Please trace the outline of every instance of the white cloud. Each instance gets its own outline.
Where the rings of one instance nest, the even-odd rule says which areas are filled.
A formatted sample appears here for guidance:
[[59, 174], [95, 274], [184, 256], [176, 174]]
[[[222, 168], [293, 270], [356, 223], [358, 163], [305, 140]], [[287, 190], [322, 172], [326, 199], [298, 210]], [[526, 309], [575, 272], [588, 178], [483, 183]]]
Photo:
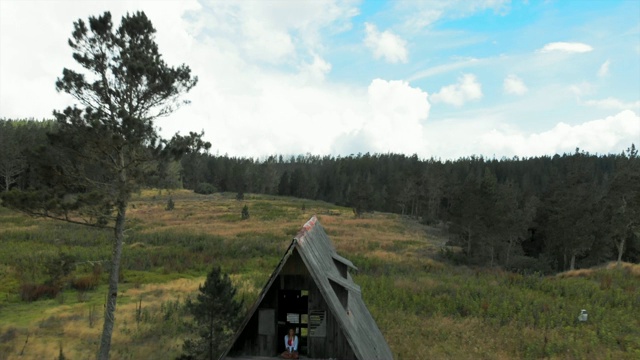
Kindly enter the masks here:
[[365, 28], [366, 36], [364, 40], [364, 45], [371, 49], [375, 58], [378, 59], [382, 58], [389, 63], [407, 62], [408, 54], [406, 41], [389, 30], [381, 31], [380, 33], [374, 24], [365, 23]]
[[[52, 118], [52, 109], [61, 109], [73, 103], [73, 99], [65, 94], [58, 94], [55, 90], [55, 79], [61, 76], [63, 67], [72, 67], [74, 63], [67, 41], [73, 29], [73, 22], [81, 18], [86, 21], [89, 16], [101, 16], [107, 9], [111, 12], [114, 25], [120, 23], [120, 18], [128, 12], [140, 10], [145, 11], [158, 31], [156, 37], [159, 47], [168, 63], [172, 64], [185, 62], [184, 53], [193, 43], [193, 39], [186, 31], [180, 15], [187, 11], [200, 8], [198, 1], [164, 1], [160, 2], [140, 1], [115, 2], [111, 1], [25, 1], [0, 1], [0, 116], [11, 118], [35, 117], [40, 118]], [[36, 23], [40, 26], [24, 26], [28, 23]], [[29, 54], [29, 56], [16, 56], [16, 54]], [[25, 17], [28, 12], [31, 20]]]
[[440, 0], [418, 1], [410, 0], [408, 1], [398, 1], [395, 3], [398, 10], [405, 15], [405, 20], [403, 27], [410, 31], [418, 31], [432, 24], [442, 18], [452, 18], [454, 19], [467, 17], [477, 12], [489, 9], [493, 10], [496, 14], [505, 14], [509, 11], [511, 0]]
[[410, 76], [407, 80], [409, 81], [413, 81], [437, 75], [449, 72], [455, 70], [469, 67], [479, 65], [488, 61], [488, 59], [483, 59], [471, 58], [435, 66], [417, 72]]
[[430, 106], [427, 93], [418, 88], [412, 87], [405, 81], [388, 81], [380, 79], [374, 79], [367, 89], [367, 105], [361, 115], [367, 120], [356, 128], [341, 134], [337, 137], [332, 147], [332, 153], [350, 154], [364, 151], [381, 152], [400, 152], [408, 154], [416, 153], [425, 154], [423, 124], [427, 119], [429, 114]]
[[521, 95], [525, 94], [528, 90], [522, 79], [515, 75], [509, 75], [504, 79], [503, 83], [503, 87], [504, 91], [508, 94]]
[[601, 119], [595, 120], [572, 126], [561, 122], [551, 129], [540, 133], [526, 134], [519, 132], [499, 130], [492, 130], [481, 135], [477, 147], [482, 150], [481, 154], [498, 154], [506, 156], [536, 156], [548, 154], [557, 154], [574, 151], [576, 147], [592, 153], [609, 153], [612, 149], [616, 151], [626, 148], [633, 142], [637, 142], [640, 137], [640, 117], [632, 111], [626, 110], [614, 115]]
[[458, 79], [458, 83], [445, 86], [441, 88], [439, 92], [435, 93], [430, 96], [430, 100], [435, 103], [442, 102], [456, 106], [460, 106], [469, 101], [479, 99], [483, 97], [481, 84], [477, 80], [476, 76], [472, 74], [464, 74]]
[[597, 73], [598, 77], [606, 77], [608, 76], [610, 72], [609, 68], [611, 63], [609, 59], [608, 59], [601, 65]]
[[201, 1], [204, 7], [203, 11], [189, 13], [189, 19], [195, 23], [193, 29], [196, 36], [207, 38], [221, 47], [227, 47], [234, 51], [239, 51], [242, 58], [252, 62], [265, 62], [273, 64], [299, 64], [312, 54], [321, 55], [323, 47], [323, 31], [336, 33], [349, 29], [351, 25], [351, 19], [358, 14], [357, 8], [348, 2], [336, 0], [320, 1], [275, 2], [251, 1], [223, 2], [212, 0]]
[[[72, 30], [72, 21], [111, 9], [116, 25], [126, 11], [144, 10], [157, 28], [157, 40], [163, 56], [170, 65], [187, 64], [200, 79], [198, 85], [186, 96], [193, 104], [158, 122], [164, 136], [170, 136], [177, 131], [205, 130], [205, 138], [213, 143], [213, 152], [228, 153], [234, 156], [262, 156], [270, 154], [345, 154], [361, 152], [400, 152], [447, 158], [477, 154], [517, 155], [548, 154], [562, 148], [560, 138], [579, 139], [565, 148], [571, 152], [576, 145], [591, 152], [599, 134], [613, 134], [612, 150], [627, 148], [631, 136], [639, 137], [633, 121], [637, 124], [637, 116], [631, 118], [631, 126], [627, 126], [616, 116], [616, 120], [604, 119], [602, 125], [587, 123], [580, 125], [543, 125], [568, 103], [585, 112], [595, 111], [577, 104], [609, 109], [638, 109], [638, 102], [625, 102], [611, 98], [574, 103], [568, 87], [572, 80], [560, 79], [553, 91], [543, 91], [540, 78], [547, 73], [554, 56], [536, 54], [547, 61], [533, 66], [525, 60], [525, 55], [474, 59], [455, 59], [449, 64], [431, 67], [412, 76], [411, 80], [429, 77], [429, 82], [440, 80], [436, 75], [457, 71], [468, 74], [475, 67], [508, 69], [506, 74], [526, 74], [526, 82], [536, 80], [536, 87], [516, 101], [493, 108], [488, 100], [483, 109], [443, 109], [459, 118], [449, 121], [431, 115], [430, 103], [439, 102], [458, 106], [483, 97], [482, 87], [474, 74], [463, 75], [453, 84], [441, 87], [440, 83], [412, 85], [406, 82], [376, 79], [376, 68], [345, 81], [335, 81], [330, 74], [354, 69], [333, 64], [328, 59], [341, 59], [345, 47], [358, 44], [328, 43], [338, 33], [348, 29], [357, 10], [352, 3], [340, 1], [277, 2], [159, 1], [116, 2], [108, 1], [0, 1], [0, 117], [50, 117], [52, 109], [60, 109], [72, 102], [65, 95], [56, 93], [54, 83], [63, 68], [74, 64], [66, 41]], [[407, 42], [388, 31], [380, 31], [373, 26], [379, 41], [386, 32], [394, 41], [380, 41], [380, 59], [400, 62], [408, 60]], [[576, 95], [593, 98], [599, 93], [635, 100], [634, 94], [604, 93], [601, 84], [579, 83], [572, 88]], [[532, 134], [509, 127], [509, 121], [526, 111], [526, 120], [516, 117], [529, 128], [539, 128]], [[411, 72], [415, 68], [398, 68], [398, 77]], [[429, 86], [441, 90], [429, 96], [423, 89]], [[455, 17], [448, 7], [441, 17]], [[23, 27], [29, 21], [43, 25], [38, 27]], [[351, 35], [361, 33], [362, 28], [356, 28]], [[547, 93], [547, 97], [537, 98], [539, 92]]]
[[603, 109], [625, 110], [630, 109], [640, 110], [640, 101], [630, 102], [624, 102], [618, 99], [612, 97], [608, 97], [608, 98], [596, 100], [596, 99], [591, 100], [587, 100], [582, 102], [584, 105], [596, 107]]
[[576, 84], [571, 85], [570, 84], [569, 89], [575, 96], [579, 98], [582, 96], [594, 93], [596, 89], [596, 87], [592, 84], [588, 82], [584, 81], [583, 82]]
[[553, 52], [576, 53], [582, 53], [589, 52], [593, 50], [592, 46], [583, 43], [575, 42], [554, 42], [546, 44], [542, 49], [538, 50], [543, 53]]

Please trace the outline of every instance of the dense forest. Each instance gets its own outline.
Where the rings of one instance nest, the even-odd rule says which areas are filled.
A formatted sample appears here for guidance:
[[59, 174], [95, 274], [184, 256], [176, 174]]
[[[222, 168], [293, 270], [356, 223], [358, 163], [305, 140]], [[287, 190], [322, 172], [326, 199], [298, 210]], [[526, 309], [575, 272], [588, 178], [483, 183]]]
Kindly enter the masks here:
[[[492, 159], [474, 156], [453, 160], [426, 159], [399, 154], [361, 154], [346, 156], [271, 156], [263, 159], [241, 158], [199, 153], [188, 154], [179, 162], [166, 162], [147, 178], [145, 186], [168, 188], [184, 187], [200, 193], [225, 192], [270, 194], [320, 200], [354, 208], [354, 216], [366, 216], [366, 212], [377, 211], [397, 213], [446, 230], [452, 247], [443, 250], [443, 255], [458, 263], [501, 267], [515, 271], [548, 273], [570, 269], [595, 266], [611, 260], [640, 262], [640, 159], [635, 144], [617, 154], [597, 155], [576, 149], [574, 153], [541, 157]], [[41, 163], [39, 156], [47, 145], [47, 135], [55, 126], [53, 121], [0, 120], [0, 190], [46, 187], [46, 178], [40, 173]]]

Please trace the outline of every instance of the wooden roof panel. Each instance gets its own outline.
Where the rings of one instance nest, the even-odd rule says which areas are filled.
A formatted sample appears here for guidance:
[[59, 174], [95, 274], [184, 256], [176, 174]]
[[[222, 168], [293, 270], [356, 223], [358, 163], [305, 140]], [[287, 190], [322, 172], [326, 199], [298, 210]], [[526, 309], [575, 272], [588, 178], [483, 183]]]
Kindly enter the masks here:
[[[337, 254], [327, 234], [314, 215], [305, 225], [295, 238], [297, 248], [311, 275], [332, 312], [340, 324], [344, 333], [353, 349], [354, 353], [358, 359], [392, 359], [393, 355], [387, 343], [361, 297], [360, 287], [354, 283], [350, 275], [346, 279], [341, 276], [333, 260], [338, 257], [352, 263]], [[329, 281], [330, 279], [346, 288], [349, 292], [347, 309], [345, 309], [333, 290]]]

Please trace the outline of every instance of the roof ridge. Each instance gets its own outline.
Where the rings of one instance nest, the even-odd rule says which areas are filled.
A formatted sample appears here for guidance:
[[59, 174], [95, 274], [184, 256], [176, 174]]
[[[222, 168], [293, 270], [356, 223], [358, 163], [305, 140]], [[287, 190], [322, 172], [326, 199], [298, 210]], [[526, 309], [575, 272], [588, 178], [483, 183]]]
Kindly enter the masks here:
[[295, 239], [299, 239], [304, 236], [307, 232], [311, 231], [315, 226], [318, 220], [316, 215], [313, 215], [303, 226], [299, 231], [295, 238]]

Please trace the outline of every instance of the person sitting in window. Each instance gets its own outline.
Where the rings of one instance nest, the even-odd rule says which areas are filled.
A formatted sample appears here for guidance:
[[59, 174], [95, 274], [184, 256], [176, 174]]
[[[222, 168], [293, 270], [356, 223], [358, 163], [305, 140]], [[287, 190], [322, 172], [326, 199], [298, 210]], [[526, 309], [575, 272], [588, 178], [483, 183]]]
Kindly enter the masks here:
[[290, 328], [288, 335], [284, 336], [285, 346], [286, 350], [281, 354], [282, 358], [287, 359], [299, 359], [298, 348], [298, 337], [296, 336], [293, 328]]

